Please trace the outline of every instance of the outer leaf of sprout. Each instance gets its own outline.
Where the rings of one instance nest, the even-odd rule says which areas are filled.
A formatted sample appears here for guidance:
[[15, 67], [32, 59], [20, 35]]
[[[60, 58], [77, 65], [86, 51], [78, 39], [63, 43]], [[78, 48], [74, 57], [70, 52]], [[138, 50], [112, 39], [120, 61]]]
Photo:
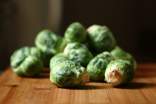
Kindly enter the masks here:
[[129, 53], [125, 51], [118, 46], [116, 46], [111, 52], [111, 53], [116, 59], [120, 59], [129, 60], [132, 64], [135, 70], [136, 70], [137, 65], [135, 60], [133, 56]]
[[115, 86], [120, 85], [126, 83], [127, 83], [132, 80], [134, 76], [134, 72], [135, 72], [133, 68], [133, 65], [129, 62], [131, 61], [126, 60], [118, 59], [115, 60], [110, 62], [107, 67], [106, 69], [105, 76], [105, 81], [109, 83], [110, 83]]
[[100, 54], [95, 57], [91, 60], [87, 66], [87, 72], [89, 73], [90, 79], [90, 80], [95, 81], [104, 81], [104, 75], [106, 68], [110, 61], [114, 59], [112, 55], [108, 52], [104, 52]]
[[41, 30], [43, 31], [39, 32], [35, 40], [35, 45], [42, 51], [43, 57], [44, 66], [48, 66], [49, 64], [49, 62], [52, 56], [58, 53], [59, 53], [59, 52], [61, 49], [63, 41], [63, 39], [59, 36], [53, 32], [49, 30]]
[[83, 66], [87, 66], [87, 65], [89, 62], [93, 57], [92, 53], [90, 52], [86, 46], [77, 42], [72, 42], [74, 43], [68, 43], [64, 50], [64, 54], [71, 60], [82, 65]]
[[75, 87], [83, 85], [87, 80], [88, 82], [88, 77], [86, 81], [86, 78], [87, 73], [85, 69], [85, 68], [69, 60], [65, 60], [67, 61], [64, 61], [60, 63], [57, 64], [50, 72], [50, 78], [51, 82], [55, 84], [59, 87]]
[[41, 60], [42, 55], [41, 54], [39, 50], [40, 49], [38, 49], [34, 47], [25, 47], [21, 48], [15, 51], [12, 55], [10, 59], [10, 63], [13, 70], [17, 75], [24, 76], [35, 76], [40, 74], [43, 68], [43, 64]]
[[97, 52], [95, 53], [100, 53], [104, 51], [111, 51], [116, 45], [116, 41], [112, 33], [108, 27], [104, 26], [97, 25], [93, 25], [91, 26], [87, 29], [89, 41], [89, 44], [90, 48], [94, 50], [95, 51]]
[[50, 66], [49, 64], [51, 70], [56, 66], [64, 61], [68, 60], [68, 58], [62, 53], [60, 53], [51, 58], [50, 62]]
[[78, 22], [73, 22], [75, 23], [70, 24], [68, 28], [66, 29], [65, 34], [65, 40], [68, 42], [84, 42], [86, 38], [87, 35], [86, 32], [85, 28]]

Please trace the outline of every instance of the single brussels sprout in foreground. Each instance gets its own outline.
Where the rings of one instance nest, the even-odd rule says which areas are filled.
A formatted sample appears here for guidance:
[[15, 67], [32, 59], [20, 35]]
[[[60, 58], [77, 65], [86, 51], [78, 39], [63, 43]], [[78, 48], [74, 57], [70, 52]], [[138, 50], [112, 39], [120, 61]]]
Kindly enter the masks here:
[[44, 30], [40, 32], [39, 32], [35, 40], [35, 45], [42, 51], [43, 57], [44, 66], [48, 66], [49, 64], [49, 62], [52, 56], [58, 53], [60, 49], [60, 47], [62, 43], [63, 39], [59, 36], [57, 35], [53, 32], [49, 30]]
[[12, 69], [17, 75], [24, 76], [36, 76], [40, 74], [43, 68], [43, 62], [41, 60], [41, 55], [40, 50], [34, 47], [25, 47], [21, 48], [15, 51], [12, 55], [10, 59], [11, 62], [10, 62]]
[[52, 70], [50, 70], [50, 78], [51, 82], [55, 84], [59, 87], [66, 87], [64, 88], [76, 87], [81, 86], [85, 84], [85, 82], [87, 82], [89, 78], [88, 79], [88, 75], [84, 67], [81, 66], [70, 60], [65, 60], [67, 61], [64, 61], [60, 63], [58, 63], [55, 67], [54, 66]]
[[120, 59], [129, 60], [132, 64], [135, 70], [136, 68], [136, 62], [133, 56], [129, 53], [125, 51], [118, 46], [116, 46], [111, 52], [111, 53], [116, 59]]
[[71, 60], [77, 63], [78, 63], [83, 66], [87, 66], [87, 65], [89, 62], [93, 57], [92, 53], [90, 52], [86, 46], [82, 44], [77, 42], [72, 42], [74, 43], [68, 43], [64, 50], [64, 54]]
[[116, 45], [116, 41], [112, 33], [109, 29], [108, 27], [104, 26], [97, 25], [93, 25], [91, 26], [87, 29], [89, 41], [90, 47], [91, 49], [95, 49], [93, 50], [97, 52], [95, 53], [100, 53], [104, 51], [111, 51]]
[[60, 53], [51, 58], [50, 62], [50, 66], [49, 64], [51, 70], [60, 63], [63, 63], [61, 62], [65, 61], [69, 59], [62, 53]]
[[130, 61], [120, 59], [116, 59], [116, 60], [110, 62], [107, 67], [106, 69], [105, 76], [105, 81], [112, 84], [114, 86], [115, 86], [127, 83], [133, 79], [134, 75], [134, 71], [133, 66], [130, 62]]
[[112, 55], [108, 52], [104, 52], [100, 54], [95, 57], [91, 60], [87, 66], [87, 71], [89, 75], [91, 81], [104, 81], [104, 75], [106, 68], [110, 61], [112, 61], [114, 59]]
[[80, 22], [75, 22], [71, 24], [70, 24], [66, 31], [65, 32], [65, 40], [68, 42], [84, 42], [86, 38], [86, 34], [87, 36], [85, 28], [83, 27], [84, 26], [79, 23]]

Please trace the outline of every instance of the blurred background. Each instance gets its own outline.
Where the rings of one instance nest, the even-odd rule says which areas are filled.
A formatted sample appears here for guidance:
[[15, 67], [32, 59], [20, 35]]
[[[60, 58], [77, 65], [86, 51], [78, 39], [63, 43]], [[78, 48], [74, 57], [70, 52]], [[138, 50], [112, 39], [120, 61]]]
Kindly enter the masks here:
[[127, 51], [131, 52], [136, 58], [139, 63], [146, 62], [156, 62], [156, 13], [156, 0], [96, 0], [0, 0], [0, 70], [1, 70], [9, 66], [9, 58], [11, 54], [14, 50], [23, 46], [34, 46], [34, 39], [37, 33], [42, 29], [47, 28], [52, 30], [62, 36], [66, 28], [69, 24], [75, 21], [81, 22], [86, 28], [90, 25], [95, 24], [106, 25], [110, 27], [114, 34], [120, 46]]

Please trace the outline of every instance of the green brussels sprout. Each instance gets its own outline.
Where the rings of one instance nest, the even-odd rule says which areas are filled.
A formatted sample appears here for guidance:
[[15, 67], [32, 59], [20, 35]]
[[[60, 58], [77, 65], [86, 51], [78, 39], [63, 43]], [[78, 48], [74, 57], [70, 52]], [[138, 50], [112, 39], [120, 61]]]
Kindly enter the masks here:
[[64, 54], [71, 60], [77, 63], [78, 63], [83, 66], [87, 66], [87, 65], [89, 62], [93, 57], [92, 53], [90, 52], [86, 46], [82, 44], [77, 42], [72, 42], [74, 43], [68, 43], [64, 50]]
[[87, 35], [86, 32], [85, 28], [78, 22], [73, 22], [75, 23], [70, 24], [66, 31], [65, 32], [65, 38], [67, 42], [84, 42], [86, 38]]
[[52, 57], [50, 61], [50, 65], [49, 65], [51, 70], [57, 65], [60, 63], [63, 63], [61, 62], [65, 61], [69, 59], [62, 53], [58, 53], [60, 54], [57, 54], [53, 57]]
[[15, 51], [12, 55], [10, 59], [10, 62], [12, 69], [17, 75], [22, 76], [36, 76], [40, 74], [43, 68], [43, 62], [41, 60], [42, 54], [41, 56], [40, 50], [34, 47], [25, 47], [21, 48]]
[[60, 49], [60, 47], [62, 44], [63, 39], [59, 36], [49, 30], [44, 30], [40, 32], [39, 32], [35, 40], [35, 45], [42, 51], [43, 57], [44, 66], [48, 66], [49, 64], [49, 62], [52, 56], [58, 53]]
[[52, 70], [50, 70], [50, 81], [55, 84], [59, 87], [63, 87], [67, 88], [72, 87], [76, 87], [81, 86], [85, 84], [85, 82], [87, 82], [89, 78], [88, 79], [88, 75], [85, 69], [85, 68], [78, 64], [77, 64], [74, 62], [70, 60], [65, 60], [67, 61], [61, 61], [63, 62], [59, 63], [52, 68]]
[[104, 81], [104, 75], [106, 68], [110, 61], [114, 59], [112, 55], [108, 52], [104, 52], [100, 54], [95, 57], [91, 60], [87, 66], [87, 71], [89, 75], [91, 81]]
[[89, 40], [90, 48], [94, 50], [92, 51], [96, 51], [96, 53], [100, 53], [104, 51], [111, 51], [116, 45], [116, 41], [112, 33], [109, 29], [108, 27], [104, 26], [97, 25], [93, 25], [91, 26], [87, 29], [88, 35]]
[[105, 81], [112, 84], [114, 86], [115, 86], [127, 83], [132, 80], [134, 76], [134, 72], [135, 72], [133, 68], [133, 65], [129, 62], [131, 61], [126, 60], [118, 59], [115, 60], [110, 62], [107, 67], [106, 69], [105, 76]]
[[133, 56], [129, 53], [125, 51], [118, 46], [116, 46], [111, 52], [111, 53], [116, 59], [120, 59], [129, 60], [132, 64], [135, 70], [136, 68], [136, 62]]

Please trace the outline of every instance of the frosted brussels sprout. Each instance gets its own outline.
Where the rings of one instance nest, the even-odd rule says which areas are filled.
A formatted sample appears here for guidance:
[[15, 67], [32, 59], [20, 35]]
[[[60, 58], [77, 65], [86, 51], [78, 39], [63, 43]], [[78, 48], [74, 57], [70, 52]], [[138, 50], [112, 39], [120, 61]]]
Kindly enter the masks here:
[[120, 59], [129, 60], [132, 64], [135, 70], [136, 68], [136, 62], [133, 56], [129, 53], [125, 51], [118, 46], [116, 46], [111, 52], [111, 53], [116, 59]]
[[55, 84], [59, 87], [76, 87], [81, 86], [85, 84], [85, 82], [87, 82], [89, 78], [88, 79], [88, 75], [84, 67], [81, 66], [70, 60], [65, 60], [67, 61], [64, 61], [60, 63], [59, 62], [56, 66], [55, 65], [51, 71], [50, 69], [50, 81]]
[[54, 54], [58, 53], [60, 49], [60, 47], [62, 44], [63, 39], [59, 36], [57, 35], [53, 32], [49, 30], [44, 30], [40, 32], [39, 32], [35, 40], [35, 45], [42, 51], [43, 57], [43, 61], [45, 66], [48, 66], [49, 64], [49, 62], [51, 58]]
[[35, 76], [40, 74], [43, 68], [43, 64], [41, 60], [41, 55], [40, 50], [34, 47], [24, 47], [22, 48], [21, 48], [15, 51], [12, 55], [10, 59], [10, 63], [13, 71], [18, 75], [23, 76]]
[[66, 29], [65, 34], [65, 40], [68, 42], [81, 42], [85, 41], [87, 33], [86, 35], [86, 31], [84, 27], [78, 22], [73, 22], [75, 23], [70, 24], [68, 28]]
[[104, 75], [106, 68], [110, 61], [114, 59], [112, 55], [108, 52], [104, 52], [100, 54], [95, 57], [91, 60], [87, 66], [87, 71], [89, 75], [91, 81], [104, 81]]
[[89, 62], [93, 57], [92, 53], [90, 52], [86, 46], [82, 44], [77, 42], [72, 42], [74, 43], [68, 43], [64, 50], [64, 54], [71, 60], [82, 65], [83, 66], [87, 66], [87, 65]]
[[104, 51], [109, 51], [113, 49], [116, 45], [116, 41], [112, 33], [109, 29], [108, 27], [104, 26], [97, 25], [94, 25], [90, 26], [87, 30], [88, 34], [89, 42], [91, 49], [93, 49], [93, 50], [97, 52], [95, 53], [100, 53]]
[[105, 81], [109, 83], [110, 83], [115, 86], [120, 85], [126, 83], [127, 83], [133, 79], [134, 75], [134, 71], [133, 66], [130, 62], [130, 61], [120, 59], [116, 59], [116, 60], [110, 62], [107, 67], [106, 69], [105, 76]]
[[57, 65], [62, 62], [68, 60], [68, 58], [62, 53], [60, 53], [51, 58], [50, 62], [50, 66], [49, 64], [51, 70]]

